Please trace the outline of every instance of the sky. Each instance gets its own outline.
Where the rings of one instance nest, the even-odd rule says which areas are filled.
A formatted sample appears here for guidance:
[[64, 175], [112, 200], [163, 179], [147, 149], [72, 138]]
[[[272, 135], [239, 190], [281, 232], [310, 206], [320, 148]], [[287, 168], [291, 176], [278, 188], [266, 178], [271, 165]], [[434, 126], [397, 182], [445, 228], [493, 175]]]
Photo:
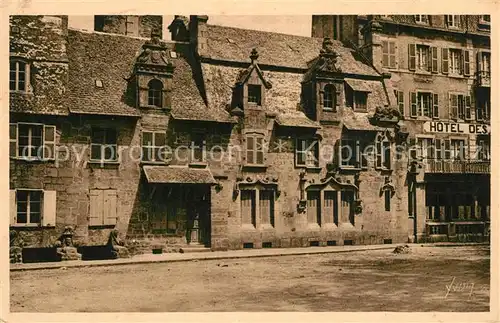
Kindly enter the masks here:
[[[209, 16], [208, 24], [221, 25], [249, 29], [268, 31], [305, 36], [311, 36], [312, 15], [300, 15], [290, 16], [282, 15], [278, 16], [264, 15], [257, 16], [217, 15]], [[69, 16], [69, 26], [74, 28], [92, 30], [94, 21], [92, 16]], [[163, 39], [170, 39], [170, 34], [167, 28], [174, 17], [172, 14], [171, 16], [163, 16]]]

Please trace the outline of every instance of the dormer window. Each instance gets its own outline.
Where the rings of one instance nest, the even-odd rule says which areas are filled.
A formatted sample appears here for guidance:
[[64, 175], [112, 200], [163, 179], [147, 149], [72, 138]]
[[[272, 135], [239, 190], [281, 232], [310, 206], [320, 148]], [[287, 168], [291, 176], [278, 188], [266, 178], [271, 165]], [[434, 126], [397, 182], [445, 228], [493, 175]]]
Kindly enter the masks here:
[[152, 79], [148, 84], [148, 105], [152, 106], [161, 107], [162, 105], [162, 98], [163, 84], [160, 80]]
[[9, 86], [10, 91], [19, 91], [26, 92], [29, 87], [29, 64], [22, 61], [15, 60], [10, 62], [9, 79]]
[[428, 24], [428, 16], [426, 15], [414, 15], [415, 22], [421, 24]]
[[261, 99], [262, 95], [261, 90], [261, 85], [257, 85], [249, 84], [248, 87], [248, 103], [252, 103], [260, 106], [261, 104]]
[[329, 84], [324, 87], [323, 96], [323, 109], [326, 110], [334, 110], [336, 104], [335, 99], [336, 90], [335, 89], [333, 85]]
[[363, 91], [357, 91], [347, 86], [346, 91], [346, 96], [347, 106], [349, 106], [353, 108], [353, 110], [357, 111], [366, 112], [367, 110], [367, 97], [368, 93]]
[[459, 28], [460, 16], [461, 15], [446, 15], [446, 21], [448, 28]]

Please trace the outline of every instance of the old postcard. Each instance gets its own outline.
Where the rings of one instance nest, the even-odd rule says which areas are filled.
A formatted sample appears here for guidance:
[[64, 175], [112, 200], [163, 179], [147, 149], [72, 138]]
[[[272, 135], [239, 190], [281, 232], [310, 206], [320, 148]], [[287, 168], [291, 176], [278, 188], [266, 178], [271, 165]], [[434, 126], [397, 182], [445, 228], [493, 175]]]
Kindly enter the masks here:
[[[94, 10], [84, 15], [78, 12], [9, 13], [5, 22], [9, 79], [4, 124], [9, 131], [4, 154], [9, 186], [3, 202], [10, 263], [7, 270], [8, 301], [1, 316], [4, 321], [41, 320], [37, 313], [52, 313], [46, 320], [57, 319], [60, 313], [184, 313], [231, 312], [268, 313], [258, 320], [278, 320], [273, 314], [289, 312], [351, 312], [450, 313], [439, 320], [497, 321], [497, 289], [492, 280], [495, 201], [493, 197], [492, 161], [496, 86], [493, 68], [498, 54], [492, 43], [496, 8], [485, 6], [483, 11], [447, 12], [389, 12], [383, 15], [375, 8], [358, 8], [357, 14], [330, 10], [287, 14], [176, 14], [171, 10], [107, 14]], [[102, 320], [134, 320], [139, 317], [100, 316]], [[194, 316], [173, 316], [172, 320], [201, 319]], [[330, 319], [318, 313], [317, 320]], [[412, 320], [399, 315], [397, 321]]]

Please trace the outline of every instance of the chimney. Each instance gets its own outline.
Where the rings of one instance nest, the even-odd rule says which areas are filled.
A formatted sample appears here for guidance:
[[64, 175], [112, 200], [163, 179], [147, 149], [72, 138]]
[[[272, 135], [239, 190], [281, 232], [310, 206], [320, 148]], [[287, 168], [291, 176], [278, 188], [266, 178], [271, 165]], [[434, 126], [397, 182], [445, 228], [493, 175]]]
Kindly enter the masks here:
[[189, 22], [189, 40], [193, 47], [196, 54], [201, 56], [206, 49], [207, 43], [206, 35], [207, 33], [207, 27], [208, 15], [191, 15]]
[[188, 42], [189, 40], [189, 30], [188, 28], [189, 24], [189, 20], [190, 19], [185, 16], [179, 15], [175, 15], [174, 19], [170, 25], [169, 24], [168, 28], [171, 34], [171, 38], [173, 41]]

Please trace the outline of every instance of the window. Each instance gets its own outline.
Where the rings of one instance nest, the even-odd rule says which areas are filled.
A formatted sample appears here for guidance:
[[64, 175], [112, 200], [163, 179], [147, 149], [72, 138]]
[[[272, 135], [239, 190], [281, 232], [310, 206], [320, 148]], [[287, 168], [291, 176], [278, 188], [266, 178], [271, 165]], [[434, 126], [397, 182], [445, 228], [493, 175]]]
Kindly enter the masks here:
[[350, 86], [346, 85], [346, 101], [347, 105], [358, 111], [366, 112], [367, 108], [367, 100], [368, 92], [358, 91], [353, 90]]
[[395, 41], [382, 41], [382, 63], [383, 67], [390, 68], [396, 68], [396, 45]]
[[334, 86], [330, 84], [329, 84], [324, 87], [323, 96], [323, 109], [326, 110], [335, 110], [336, 104], [335, 100], [336, 90]]
[[42, 124], [14, 123], [9, 125], [9, 131], [10, 157], [19, 158], [26, 160], [53, 160], [55, 157], [55, 126], [44, 125]]
[[142, 131], [142, 161], [155, 162], [165, 162], [166, 158], [165, 153], [166, 136], [165, 132], [158, 132]]
[[414, 15], [415, 22], [418, 23], [424, 24], [428, 24], [428, 16], [426, 15]]
[[340, 140], [339, 154], [340, 164], [343, 167], [364, 168], [368, 167], [368, 163], [369, 155], [373, 154], [373, 149], [370, 149], [370, 141], [366, 138], [351, 138], [350, 136], [346, 136]]
[[117, 217], [117, 191], [112, 189], [102, 190], [95, 189], [97, 190], [90, 190], [89, 195], [90, 200], [89, 202], [90, 206], [89, 211], [89, 226], [110, 225], [115, 225]]
[[377, 154], [376, 167], [379, 168], [387, 169], [391, 169], [391, 145], [387, 138], [384, 136], [379, 136], [377, 139]]
[[148, 105], [152, 106], [161, 107], [162, 107], [162, 100], [163, 84], [160, 80], [152, 79], [148, 84]]
[[490, 92], [489, 88], [479, 88], [477, 89], [476, 98], [476, 119], [479, 121], [485, 121], [490, 119], [491, 113]]
[[29, 85], [29, 64], [21, 61], [10, 61], [9, 78], [9, 89], [12, 91], [20, 91], [24, 92], [28, 91]]
[[15, 226], [36, 226], [40, 225], [45, 226], [55, 226], [56, 206], [56, 191], [33, 190], [27, 189], [18, 189], [16, 190], [10, 190], [10, 225]]
[[354, 192], [352, 191], [341, 191], [341, 222], [344, 223], [350, 223], [354, 226], [354, 212], [353, 208], [354, 198]]
[[462, 74], [461, 66], [460, 61], [461, 63], [461, 52], [460, 50], [450, 49], [449, 52], [449, 73], [454, 74]]
[[439, 117], [438, 104], [438, 95], [433, 93], [425, 92], [410, 92], [410, 107], [411, 105], [410, 114], [411, 117], [424, 117], [435, 118]]
[[195, 132], [193, 133], [192, 134], [192, 160], [195, 162], [204, 162], [205, 160], [205, 133]]
[[320, 226], [321, 226], [321, 212], [320, 195], [320, 191], [308, 191], [307, 194], [307, 209], [306, 207], [307, 213], [308, 223], [311, 224], [316, 224]]
[[419, 158], [426, 159], [433, 159], [435, 150], [434, 141], [432, 138], [418, 138], [417, 141], [417, 155]]
[[104, 129], [98, 128], [92, 128], [91, 149], [91, 160], [94, 161], [106, 162], [113, 161], [117, 161], [118, 158], [117, 153], [117, 140], [116, 133], [115, 129], [108, 128]]
[[404, 117], [404, 92], [402, 91], [394, 90], [394, 92], [396, 99], [399, 111], [402, 117], [403, 115]]
[[247, 135], [246, 140], [246, 163], [253, 165], [264, 165], [264, 139], [262, 135]]
[[296, 139], [296, 166], [317, 167], [319, 166], [319, 144], [317, 140], [309, 139]]
[[429, 55], [429, 46], [417, 45], [416, 50], [416, 69], [422, 71], [427, 71], [428, 69]]
[[482, 84], [483, 83], [488, 84], [490, 80], [491, 68], [491, 60], [490, 53], [481, 51], [477, 53], [477, 65], [478, 70], [477, 72]]
[[42, 191], [36, 190], [37, 191], [19, 190], [17, 192], [17, 223], [22, 224], [40, 224], [41, 220]]
[[252, 225], [256, 228], [256, 190], [241, 190], [241, 206], [242, 224], [248, 224]]
[[267, 225], [266, 224], [270, 225], [274, 227], [275, 223], [274, 208], [274, 190], [259, 190], [259, 207], [261, 224]]
[[260, 106], [261, 104], [261, 85], [257, 85], [249, 84], [248, 87], [248, 101], [249, 103], [253, 103]]
[[460, 160], [464, 160], [466, 156], [465, 149], [465, 140], [453, 139], [451, 141], [450, 139], [451, 149], [451, 159]]
[[460, 15], [446, 15], [446, 21], [448, 28], [459, 28], [460, 26]]
[[324, 201], [323, 212], [325, 220], [325, 223], [333, 223], [338, 226], [339, 217], [338, 192], [339, 191], [324, 191]]
[[390, 190], [386, 190], [384, 191], [385, 207], [385, 211], [391, 211], [391, 194], [392, 194]]
[[466, 95], [450, 93], [449, 98], [450, 96], [450, 112], [451, 118], [455, 120], [459, 119], [464, 120], [471, 120], [471, 97]]
[[477, 143], [477, 148], [476, 146], [477, 153], [476, 158], [479, 160], [490, 160], [491, 153], [490, 152], [490, 139], [488, 138], [483, 138], [485, 139], [478, 138]]

